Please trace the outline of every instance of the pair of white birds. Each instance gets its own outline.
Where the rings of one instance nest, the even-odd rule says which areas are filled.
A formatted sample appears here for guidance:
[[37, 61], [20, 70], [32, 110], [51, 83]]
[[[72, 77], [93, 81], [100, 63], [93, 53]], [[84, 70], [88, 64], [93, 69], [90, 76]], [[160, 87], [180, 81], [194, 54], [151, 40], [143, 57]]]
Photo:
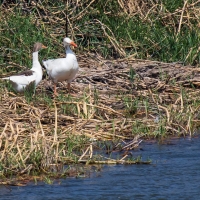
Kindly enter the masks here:
[[[64, 39], [63, 43], [66, 50], [66, 57], [64, 58], [52, 59], [44, 61], [42, 61], [44, 66], [45, 67], [50, 78], [53, 81], [54, 85], [54, 95], [58, 95], [56, 88], [56, 86], [58, 82], [67, 81], [68, 85], [68, 91], [70, 94], [70, 84], [73, 80], [78, 72], [79, 68], [76, 56], [70, 48], [70, 45], [77, 47], [77, 45], [69, 38], [64, 38]], [[22, 92], [29, 87], [30, 84], [34, 84], [35, 89], [40, 82], [41, 82], [43, 73], [41, 65], [38, 59], [38, 53], [40, 49], [48, 48], [41, 43], [35, 43], [33, 51], [33, 57], [32, 68], [29, 70], [27, 70], [15, 75], [3, 78], [4, 79], [9, 79], [15, 91], [20, 92]]]

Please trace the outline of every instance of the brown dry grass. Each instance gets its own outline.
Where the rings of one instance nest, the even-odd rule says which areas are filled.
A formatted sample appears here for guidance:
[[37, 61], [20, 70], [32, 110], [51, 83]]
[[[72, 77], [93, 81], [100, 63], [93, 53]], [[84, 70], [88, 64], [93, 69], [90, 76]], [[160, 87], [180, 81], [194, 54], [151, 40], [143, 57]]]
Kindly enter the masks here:
[[[64, 83], [58, 85], [58, 90], [61, 95], [57, 98], [53, 98], [46, 88], [50, 85], [47, 80], [43, 80], [37, 89], [36, 95], [36, 99], [28, 103], [23, 95], [16, 95], [7, 91], [5, 86], [1, 92], [0, 112], [1, 116], [0, 123], [0, 147], [1, 163], [4, 175], [15, 174], [22, 175], [38, 170], [45, 173], [59, 165], [63, 166], [72, 163], [104, 164], [129, 163], [148, 163], [148, 161], [134, 160], [130, 160], [129, 151], [137, 147], [143, 139], [154, 138], [158, 138], [163, 139], [168, 137], [193, 135], [199, 124], [199, 106], [198, 102], [199, 90], [192, 88], [190, 82], [180, 80], [179, 76], [175, 74], [185, 69], [179, 64], [172, 64], [138, 60], [139, 61], [125, 59], [117, 60], [105, 60], [99, 57], [85, 60], [85, 57], [79, 56], [80, 71], [76, 79], [72, 85], [74, 97], [69, 98], [66, 91], [67, 85]], [[113, 146], [110, 149], [102, 148], [103, 152], [118, 152], [123, 151], [126, 153], [119, 159], [108, 159], [100, 154], [97, 158], [94, 154], [100, 148], [98, 144], [106, 144], [109, 140]], [[172, 69], [175, 76], [168, 77], [162, 69]], [[136, 72], [133, 83], [130, 78], [130, 71], [131, 67]], [[188, 68], [191, 72], [193, 68]], [[137, 104], [133, 104], [136, 100]]]

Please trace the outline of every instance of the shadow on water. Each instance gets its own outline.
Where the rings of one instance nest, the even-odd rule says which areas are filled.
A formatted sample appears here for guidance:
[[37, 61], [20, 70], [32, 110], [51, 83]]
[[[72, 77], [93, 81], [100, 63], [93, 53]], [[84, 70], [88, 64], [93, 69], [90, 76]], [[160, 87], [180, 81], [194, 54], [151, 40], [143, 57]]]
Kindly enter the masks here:
[[8, 188], [4, 186], [0, 186], [0, 199], [7, 200], [13, 199], [18, 200], [24, 199], [33, 200], [48, 200], [52, 199], [56, 200], [71, 199], [151, 199], [199, 199], [200, 191], [200, 137], [191, 139], [187, 138], [172, 140], [165, 144], [160, 145], [156, 143], [143, 142], [140, 149], [135, 150], [132, 152], [134, 156], [140, 156], [144, 159], [148, 158], [152, 159], [152, 165], [105, 165], [101, 171], [92, 173], [90, 178], [69, 178], [55, 182], [51, 185], [40, 183], [36, 185], [30, 184], [25, 187], [8, 186]]

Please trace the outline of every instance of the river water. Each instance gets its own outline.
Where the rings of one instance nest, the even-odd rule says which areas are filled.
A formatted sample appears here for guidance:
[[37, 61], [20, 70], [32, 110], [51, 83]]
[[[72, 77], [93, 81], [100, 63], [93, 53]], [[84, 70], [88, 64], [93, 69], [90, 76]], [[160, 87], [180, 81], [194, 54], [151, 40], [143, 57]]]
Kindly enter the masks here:
[[150, 200], [148, 199], [157, 200], [200, 200], [200, 137], [195, 138], [188, 138], [174, 139], [169, 141], [164, 144], [159, 144], [156, 142], [143, 142], [140, 149], [132, 151], [133, 155], [137, 156], [141, 155], [144, 161], [149, 157], [152, 161], [152, 165], [105, 165], [100, 172], [93, 172], [90, 177], [84, 178], [67, 178], [51, 185], [43, 183], [39, 183], [36, 185], [32, 183], [24, 187], [11, 186], [9, 189], [4, 186], [0, 186], [0, 199], [5, 200], [60, 200], [69, 199], [73, 200], [90, 199], [95, 200], [106, 199], [120, 199], [127, 200], [131, 199], [142, 200]]

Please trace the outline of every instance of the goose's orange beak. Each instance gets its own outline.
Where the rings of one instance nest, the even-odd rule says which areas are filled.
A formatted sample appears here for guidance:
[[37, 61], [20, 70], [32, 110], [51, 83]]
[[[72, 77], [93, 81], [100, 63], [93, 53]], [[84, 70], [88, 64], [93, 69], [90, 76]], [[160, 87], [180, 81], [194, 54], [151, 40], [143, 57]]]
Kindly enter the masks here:
[[42, 45], [42, 48], [44, 49], [48, 48], [46, 46]]
[[70, 44], [75, 47], [77, 47], [77, 44], [76, 44], [72, 41]]

